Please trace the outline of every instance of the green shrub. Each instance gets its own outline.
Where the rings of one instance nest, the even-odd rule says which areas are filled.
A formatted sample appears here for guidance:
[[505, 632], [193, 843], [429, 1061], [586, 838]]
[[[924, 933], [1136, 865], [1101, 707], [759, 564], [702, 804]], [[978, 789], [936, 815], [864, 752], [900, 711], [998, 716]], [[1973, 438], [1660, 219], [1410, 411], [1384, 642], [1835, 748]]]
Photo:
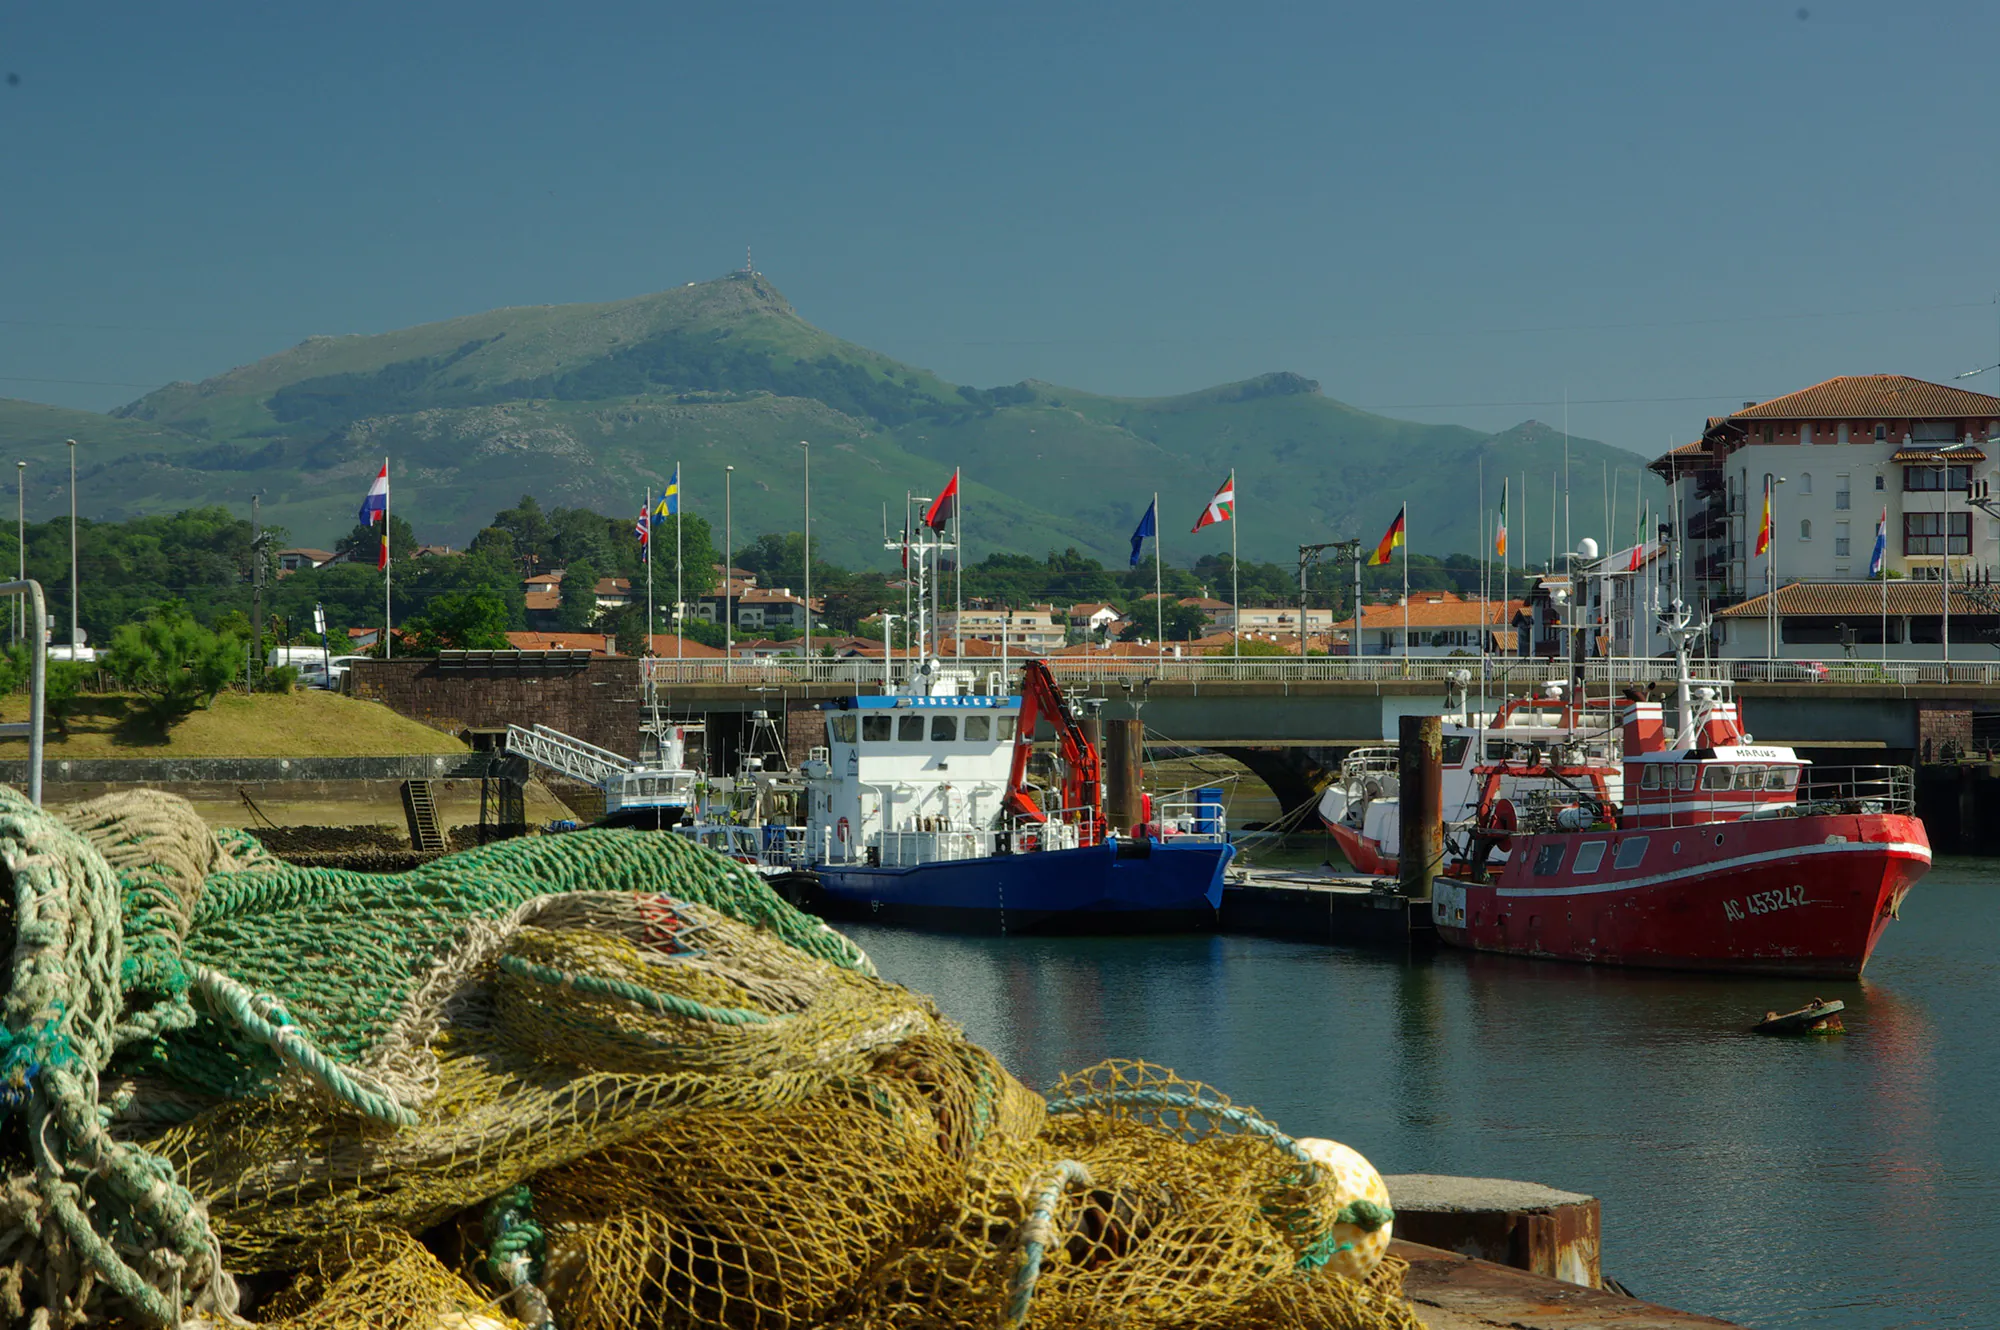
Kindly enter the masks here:
[[116, 631], [103, 665], [121, 684], [142, 697], [136, 711], [139, 718], [162, 730], [211, 703], [218, 692], [243, 673], [248, 659], [244, 639], [233, 631], [215, 632], [200, 625], [185, 606], [176, 602], [156, 606], [142, 622], [122, 625]]

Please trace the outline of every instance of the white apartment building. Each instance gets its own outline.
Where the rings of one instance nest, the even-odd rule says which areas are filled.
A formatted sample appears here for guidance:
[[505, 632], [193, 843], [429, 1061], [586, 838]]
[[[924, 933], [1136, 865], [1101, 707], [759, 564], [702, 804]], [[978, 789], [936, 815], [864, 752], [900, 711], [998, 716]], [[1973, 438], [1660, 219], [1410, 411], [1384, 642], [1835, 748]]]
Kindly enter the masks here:
[[961, 612], [946, 612], [940, 616], [940, 631], [949, 636], [1005, 644], [1010, 652], [1050, 652], [1065, 645], [1067, 634], [1067, 615], [1048, 605], [1036, 605], [1023, 609], [968, 609]]

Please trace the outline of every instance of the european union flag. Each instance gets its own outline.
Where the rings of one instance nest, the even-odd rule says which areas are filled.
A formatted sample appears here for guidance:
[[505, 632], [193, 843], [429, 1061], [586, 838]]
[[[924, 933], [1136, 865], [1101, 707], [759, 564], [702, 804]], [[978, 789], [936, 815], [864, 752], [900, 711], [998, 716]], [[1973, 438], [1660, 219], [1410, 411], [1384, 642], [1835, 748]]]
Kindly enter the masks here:
[[1156, 536], [1156, 518], [1157, 498], [1155, 498], [1132, 535], [1130, 566], [1135, 567], [1139, 564], [1142, 544], [1146, 538]]

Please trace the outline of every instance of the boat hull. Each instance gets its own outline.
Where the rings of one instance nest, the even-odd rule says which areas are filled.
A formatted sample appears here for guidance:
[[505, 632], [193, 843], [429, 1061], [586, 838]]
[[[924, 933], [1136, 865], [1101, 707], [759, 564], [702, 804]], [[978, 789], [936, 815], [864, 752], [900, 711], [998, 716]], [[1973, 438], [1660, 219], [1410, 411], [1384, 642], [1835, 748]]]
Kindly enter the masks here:
[[912, 866], [821, 865], [794, 888], [796, 903], [825, 916], [958, 932], [1003, 933], [1123, 933], [1212, 929], [1222, 897], [1223, 872], [1235, 848], [1212, 840], [1178, 844], [1170, 840], [1140, 843], [1128, 841], [1085, 848], [933, 862]]
[[[1515, 836], [1506, 870], [1486, 884], [1441, 877], [1433, 893], [1433, 922], [1445, 943], [1488, 952], [1616, 965], [1829, 978], [1858, 977], [1908, 889], [1930, 868], [1930, 848], [1921, 821], [1902, 814], [1829, 814], [1612, 832]], [[1643, 836], [1650, 843], [1627, 869], [1616, 868], [1621, 844]], [[1602, 843], [1601, 860], [1586, 873], [1573, 871], [1592, 843]]]
[[1385, 853], [1379, 845], [1344, 823], [1323, 820], [1323, 824], [1335, 840], [1343, 855], [1357, 872], [1368, 875], [1387, 876], [1398, 874], [1400, 858], [1396, 855]]

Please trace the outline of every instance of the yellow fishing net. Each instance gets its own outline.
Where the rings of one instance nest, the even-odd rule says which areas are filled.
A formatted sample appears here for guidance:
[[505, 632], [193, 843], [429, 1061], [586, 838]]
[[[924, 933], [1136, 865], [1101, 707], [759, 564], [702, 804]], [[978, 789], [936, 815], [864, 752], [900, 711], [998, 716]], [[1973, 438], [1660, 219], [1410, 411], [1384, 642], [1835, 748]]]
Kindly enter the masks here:
[[785, 906], [750, 872], [668, 834], [595, 831], [487, 847], [383, 878], [294, 868], [201, 829], [190, 809], [161, 796], [100, 801], [53, 817], [0, 790], [0, 920], [13, 959], [0, 1050], [0, 1105], [27, 1128], [0, 1133], [0, 1313], [69, 1324], [112, 1318], [159, 1326], [196, 1316], [308, 1327], [849, 1327], [1413, 1327], [1386, 1243], [1388, 1209], [1343, 1169], [1212, 1091], [1141, 1063], [1108, 1063], [1035, 1095], [919, 995], [881, 980], [847, 940]]

